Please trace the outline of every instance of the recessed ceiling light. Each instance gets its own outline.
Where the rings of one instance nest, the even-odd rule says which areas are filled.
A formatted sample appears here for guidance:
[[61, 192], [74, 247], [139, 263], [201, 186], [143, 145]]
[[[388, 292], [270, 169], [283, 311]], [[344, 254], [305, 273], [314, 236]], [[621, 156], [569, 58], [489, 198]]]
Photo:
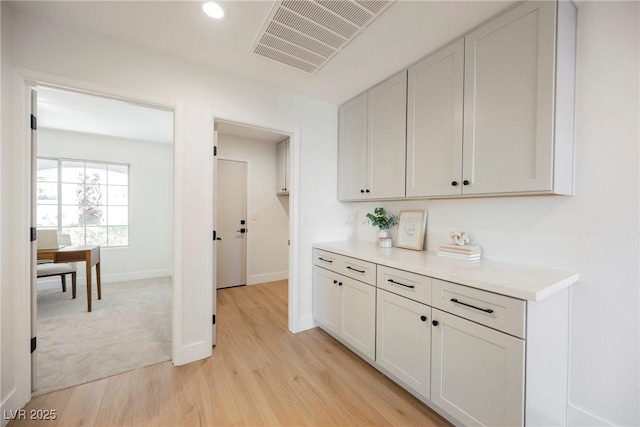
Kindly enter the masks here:
[[221, 5], [215, 2], [211, 1], [203, 4], [202, 8], [205, 14], [214, 19], [221, 19], [225, 16], [225, 12]]

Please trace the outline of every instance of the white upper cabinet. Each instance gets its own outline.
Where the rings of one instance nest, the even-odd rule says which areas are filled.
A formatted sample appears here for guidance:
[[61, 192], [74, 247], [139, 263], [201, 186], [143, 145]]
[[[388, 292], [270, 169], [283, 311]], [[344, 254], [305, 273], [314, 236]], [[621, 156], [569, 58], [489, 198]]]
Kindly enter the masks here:
[[422, 197], [456, 195], [461, 194], [462, 181], [463, 96], [464, 74], [464, 39], [460, 40], [426, 58], [408, 70], [407, 160], [406, 197]]
[[[408, 69], [408, 78], [403, 71], [340, 108], [340, 154], [339, 199], [346, 200], [540, 194], [573, 194], [576, 9], [570, 1], [523, 1], [451, 44], [432, 54]], [[406, 77], [407, 94], [402, 91]], [[356, 161], [366, 154], [367, 160]], [[406, 163], [401, 162], [406, 152]]]
[[288, 139], [277, 144], [277, 184], [276, 193], [279, 195], [289, 195], [289, 185], [288, 178], [289, 174], [288, 153], [289, 141]]
[[[465, 36], [464, 140], [463, 147], [463, 194], [544, 193], [572, 194], [573, 111], [573, 75], [575, 67], [575, 8], [567, 2], [542, 2], [526, 1]], [[570, 27], [574, 30], [556, 32], [556, 17], [559, 27]], [[556, 75], [556, 70], [565, 70], [566, 74]], [[571, 89], [562, 87], [568, 84]]]
[[366, 199], [367, 175], [368, 132], [367, 128], [368, 112], [368, 95], [365, 93], [343, 105], [339, 109], [339, 145], [338, 168], [338, 195], [340, 200], [349, 200]]
[[401, 198], [405, 197], [406, 106], [406, 70], [345, 104], [339, 108], [339, 138], [338, 195], [340, 200], [380, 199]]
[[406, 141], [406, 121], [407, 73], [404, 71], [370, 90], [368, 96], [368, 126], [369, 158], [367, 175], [369, 184], [367, 198], [371, 199], [392, 198], [403, 198], [405, 194], [405, 163]]

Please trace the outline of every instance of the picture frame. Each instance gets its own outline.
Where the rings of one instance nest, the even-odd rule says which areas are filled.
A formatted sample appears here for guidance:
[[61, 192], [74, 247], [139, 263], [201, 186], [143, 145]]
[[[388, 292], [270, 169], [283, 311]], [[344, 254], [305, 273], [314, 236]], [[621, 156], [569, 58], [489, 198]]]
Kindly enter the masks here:
[[427, 216], [427, 212], [423, 210], [404, 210], [399, 212], [399, 222], [396, 243], [396, 247], [415, 250], [422, 251], [424, 247], [425, 236]]

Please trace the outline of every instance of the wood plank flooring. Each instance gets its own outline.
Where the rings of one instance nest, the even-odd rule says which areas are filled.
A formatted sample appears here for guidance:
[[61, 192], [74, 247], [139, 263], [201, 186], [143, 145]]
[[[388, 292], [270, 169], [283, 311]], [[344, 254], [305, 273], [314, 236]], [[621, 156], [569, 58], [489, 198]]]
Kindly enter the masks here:
[[33, 398], [25, 410], [56, 410], [58, 419], [51, 421], [11, 421], [10, 426], [175, 426], [347, 426], [369, 426], [386, 425], [409, 426], [445, 426], [450, 424], [317, 327], [294, 335], [287, 330], [287, 281], [226, 289], [218, 292], [218, 342], [210, 358], [179, 367], [168, 362]]

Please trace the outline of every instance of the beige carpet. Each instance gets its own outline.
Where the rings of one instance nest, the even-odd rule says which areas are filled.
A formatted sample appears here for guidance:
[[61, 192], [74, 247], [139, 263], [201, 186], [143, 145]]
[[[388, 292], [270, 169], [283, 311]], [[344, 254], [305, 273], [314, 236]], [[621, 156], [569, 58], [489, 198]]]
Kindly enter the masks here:
[[69, 277], [66, 293], [61, 292], [61, 288], [38, 290], [38, 364], [36, 389], [33, 394], [38, 395], [103, 378], [158, 363], [171, 359], [171, 278], [152, 279], [102, 284], [102, 300], [98, 300], [94, 285], [92, 313], [87, 312], [86, 287], [79, 286], [76, 300], [71, 299], [71, 286]]

